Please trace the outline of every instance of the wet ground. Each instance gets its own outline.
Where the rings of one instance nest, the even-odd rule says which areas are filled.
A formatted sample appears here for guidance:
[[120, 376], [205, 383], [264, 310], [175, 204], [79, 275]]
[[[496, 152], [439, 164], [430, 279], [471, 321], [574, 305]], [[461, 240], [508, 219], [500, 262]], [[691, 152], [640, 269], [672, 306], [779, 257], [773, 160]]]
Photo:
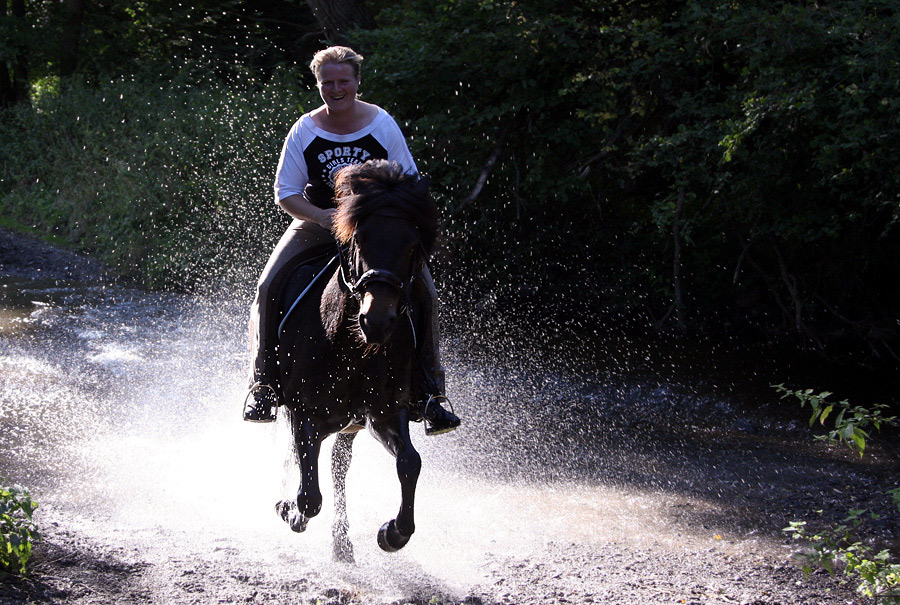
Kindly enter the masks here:
[[737, 388], [726, 393], [688, 380], [666, 380], [600, 363], [553, 364], [541, 352], [514, 340], [487, 351], [473, 329], [458, 329], [444, 344], [450, 394], [466, 424], [451, 435], [427, 438], [418, 430], [413, 438], [424, 459], [417, 497], [417, 532], [403, 552], [381, 553], [375, 542], [375, 530], [397, 511], [399, 491], [392, 460], [367, 434], [359, 437], [348, 483], [349, 513], [357, 565], [335, 564], [330, 561], [330, 486], [323, 480], [326, 508], [303, 535], [290, 532], [273, 511], [274, 501], [295, 491], [299, 479], [289, 452], [286, 424], [252, 425], [239, 420], [245, 381], [245, 301], [232, 293], [191, 297], [148, 293], [113, 284], [94, 262], [3, 233], [0, 239], [0, 475], [28, 486], [41, 505], [36, 518], [44, 535], [26, 580], [0, 579], [0, 603], [448, 603], [658, 603], [831, 604], [864, 602], [836, 578], [816, 573], [806, 579], [790, 555], [797, 549], [780, 531], [792, 520], [839, 520], [850, 505], [884, 513], [875, 530], [882, 539], [896, 538], [898, 520], [880, 491], [898, 476], [891, 441], [878, 442], [864, 459], [812, 440], [801, 414], [763, 403], [751, 406]]

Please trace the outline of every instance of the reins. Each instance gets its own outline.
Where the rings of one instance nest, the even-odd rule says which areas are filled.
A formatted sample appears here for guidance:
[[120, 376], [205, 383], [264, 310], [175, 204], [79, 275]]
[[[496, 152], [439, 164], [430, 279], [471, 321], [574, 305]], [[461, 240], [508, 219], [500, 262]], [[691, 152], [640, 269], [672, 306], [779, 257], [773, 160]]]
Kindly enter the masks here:
[[[405, 314], [409, 319], [415, 341], [415, 330], [409, 310], [409, 291], [417, 276], [419, 269], [414, 270], [409, 281], [405, 283], [391, 271], [382, 269], [370, 269], [356, 279], [350, 260], [348, 256], [355, 245], [355, 235], [348, 244], [339, 247], [339, 250], [320, 271], [315, 274], [309, 283], [296, 298], [280, 322], [277, 331], [278, 338], [281, 339], [288, 320], [297, 306], [323, 275], [329, 272], [337, 261], [339, 265], [340, 285], [360, 303], [367, 285], [374, 282], [386, 283], [400, 292], [400, 314]], [[428, 267], [428, 257], [420, 240], [416, 248], [419, 252], [419, 260]]]
[[326, 266], [315, 275], [306, 287], [297, 297], [294, 302], [286, 313], [279, 325], [277, 334], [279, 339], [281, 339], [287, 321], [291, 314], [300, 302], [310, 290], [317, 282], [321, 276], [327, 272], [341, 256], [340, 251], [329, 260]]

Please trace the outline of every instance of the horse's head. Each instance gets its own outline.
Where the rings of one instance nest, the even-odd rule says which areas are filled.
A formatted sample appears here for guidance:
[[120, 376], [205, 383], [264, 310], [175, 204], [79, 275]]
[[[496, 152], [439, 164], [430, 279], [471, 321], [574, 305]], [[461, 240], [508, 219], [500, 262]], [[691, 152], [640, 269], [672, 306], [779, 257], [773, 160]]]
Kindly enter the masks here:
[[363, 164], [350, 166], [339, 173], [336, 182], [336, 198], [338, 210], [334, 223], [334, 232], [343, 249], [341, 273], [346, 286], [359, 302], [359, 326], [365, 342], [370, 345], [382, 345], [389, 339], [400, 315], [405, 311], [411, 285], [433, 247], [436, 234], [438, 213], [434, 202], [429, 194], [427, 181], [404, 173], [399, 163], [382, 160], [372, 160]]

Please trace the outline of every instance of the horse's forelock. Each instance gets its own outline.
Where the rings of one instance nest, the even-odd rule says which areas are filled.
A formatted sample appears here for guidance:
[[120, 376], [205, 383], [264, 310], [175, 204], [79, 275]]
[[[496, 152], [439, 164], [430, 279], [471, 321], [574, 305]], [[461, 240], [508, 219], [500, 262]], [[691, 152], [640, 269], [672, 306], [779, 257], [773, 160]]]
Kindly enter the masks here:
[[336, 183], [338, 210], [334, 224], [335, 237], [342, 243], [347, 243], [353, 235], [359, 222], [372, 215], [381, 213], [399, 216], [411, 221], [418, 227], [423, 245], [430, 254], [436, 235], [438, 214], [435, 203], [428, 192], [428, 183], [413, 175], [404, 174], [399, 164], [382, 160], [376, 160], [346, 168], [339, 173]]

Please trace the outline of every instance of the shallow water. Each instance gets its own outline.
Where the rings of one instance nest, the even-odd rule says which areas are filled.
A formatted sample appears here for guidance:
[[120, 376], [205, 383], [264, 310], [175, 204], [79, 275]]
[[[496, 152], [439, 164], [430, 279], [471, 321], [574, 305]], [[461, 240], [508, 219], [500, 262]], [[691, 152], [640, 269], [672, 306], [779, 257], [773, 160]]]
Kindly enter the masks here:
[[[177, 553], [237, 552], [289, 576], [296, 559], [327, 568], [330, 559], [331, 489], [327, 471], [321, 474], [326, 506], [302, 536], [291, 533], [272, 511], [276, 500], [294, 495], [299, 478], [290, 454], [285, 418], [272, 425], [245, 424], [240, 418], [246, 383], [246, 302], [226, 295], [194, 298], [95, 284], [65, 284], [7, 279], [0, 290], [0, 473], [29, 486], [42, 505], [39, 517], [106, 541], [129, 545], [149, 560], [173, 556], [165, 541], [178, 542]], [[416, 425], [413, 440], [424, 459], [417, 494], [417, 532], [408, 546], [395, 556], [379, 552], [374, 540], [377, 527], [395, 515], [400, 494], [392, 458], [367, 434], [357, 439], [347, 486], [351, 534], [361, 566], [330, 571], [350, 582], [376, 583], [385, 603], [424, 577], [459, 595], [483, 578], [487, 558], [540, 556], [550, 544], [562, 541], [588, 546], [620, 541], [674, 551], [697, 548], [746, 553], [785, 553], [783, 541], [744, 525], [730, 525], [735, 514], [728, 500], [750, 483], [769, 480], [751, 465], [728, 466], [721, 449], [691, 425], [706, 416], [727, 424], [739, 415], [728, 398], [684, 392], [666, 383], [647, 384], [616, 373], [543, 371], [528, 364], [528, 355], [509, 345], [506, 356], [472, 350], [456, 338], [444, 346], [450, 396], [466, 424], [450, 435], [427, 439]], [[657, 427], [662, 416], [681, 426], [661, 436]]]

